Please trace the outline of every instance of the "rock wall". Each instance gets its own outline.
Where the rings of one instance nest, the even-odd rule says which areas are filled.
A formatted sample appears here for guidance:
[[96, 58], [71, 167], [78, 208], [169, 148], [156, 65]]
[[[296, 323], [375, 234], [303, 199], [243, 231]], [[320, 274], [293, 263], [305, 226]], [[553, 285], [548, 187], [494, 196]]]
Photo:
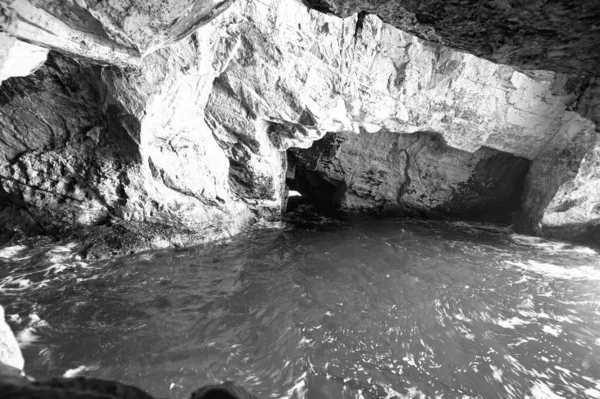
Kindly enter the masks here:
[[[416, 37], [388, 25], [374, 15], [359, 14], [343, 19], [306, 8], [299, 2], [239, 0], [233, 4], [190, 2], [186, 7], [198, 14], [169, 26], [176, 9], [152, 29], [143, 29], [146, 13], [159, 12], [151, 5], [146, 12], [132, 5], [128, 12], [102, 9], [99, 3], [65, 16], [45, 2], [36, 7], [50, 13], [72, 29], [82, 30], [90, 16], [103, 23], [92, 34], [125, 47], [134, 57], [115, 58], [115, 66], [100, 66], [94, 54], [80, 61], [52, 52], [45, 65], [29, 76], [4, 80], [0, 92], [0, 215], [6, 235], [15, 231], [84, 237], [120, 253], [144, 247], [185, 245], [237, 231], [256, 218], [281, 212], [285, 201], [286, 151], [294, 147], [294, 166], [327, 189], [317, 191], [343, 208], [355, 210], [381, 209], [416, 215], [456, 217], [511, 222], [522, 205], [519, 227], [544, 234], [558, 226], [595, 223], [595, 152], [598, 99], [597, 79], [548, 72], [532, 76]], [[565, 200], [572, 205], [563, 220], [552, 216]], [[24, 0], [14, 2], [11, 13], [29, 11]], [[203, 25], [191, 35], [185, 33]], [[326, 137], [311, 149], [312, 143]]]
[[228, 8], [233, 0], [227, 0], [216, 2], [208, 0], [151, 0], [147, 1], [127, 0], [103, 2], [84, 0], [12, 0], [0, 2], [0, 31], [11, 37], [27, 43], [59, 51], [72, 56], [79, 57], [105, 64], [123, 66], [140, 66], [142, 58], [156, 50], [186, 37]]
[[[410, 0], [302, 0], [304, 4], [316, 10], [342, 17], [368, 13], [377, 15], [393, 26], [423, 39], [464, 51], [492, 61], [514, 66], [534, 77], [546, 77], [544, 71], [600, 76], [600, 56], [596, 50], [600, 45], [600, 38], [595, 33], [600, 15], [600, 0], [584, 1], [565, 0], [549, 2], [542, 0], [529, 1], [499, 0], [474, 1]], [[28, 43], [108, 64], [127, 65], [139, 65], [141, 58], [162, 47], [178, 41], [215, 18], [231, 5], [233, 1], [184, 0], [148, 1], [130, 0], [103, 2], [84, 0], [6, 0], [0, 3], [0, 30], [13, 37]]]
[[34, 72], [46, 62], [48, 50], [19, 40], [3, 32], [0, 32], [0, 83], [6, 79], [15, 76], [27, 76]]
[[[252, 125], [267, 129], [277, 148], [306, 147], [326, 132], [359, 133], [361, 138], [353, 138], [341, 148], [354, 148], [355, 155], [341, 154], [338, 164], [346, 162], [361, 170], [381, 173], [380, 177], [354, 184], [369, 195], [361, 197], [348, 188], [350, 172], [341, 172], [329, 166], [305, 165], [305, 169], [321, 174], [316, 181], [331, 197], [346, 209], [392, 208], [399, 212], [427, 215], [449, 214], [453, 216], [512, 222], [517, 216], [520, 188], [523, 184], [527, 160], [533, 161], [531, 173], [527, 176], [523, 213], [518, 222], [523, 231], [534, 220], [538, 224], [560, 185], [573, 179], [596, 134], [594, 114], [597, 110], [598, 94], [592, 90], [595, 80], [579, 76], [545, 73], [532, 78], [511, 68], [499, 65], [422, 40], [398, 30], [369, 15], [356, 15], [343, 20], [304, 9], [293, 3], [238, 3], [231, 9], [248, 17], [226, 25], [228, 48], [238, 48], [228, 67], [219, 78], [220, 96], [236, 103], [235, 107], [223, 100], [218, 106], [229, 131], [252, 131]], [[420, 147], [419, 139], [409, 137], [399, 146], [392, 133], [434, 132], [444, 143], [444, 155], [430, 158], [430, 164], [446, 172], [450, 163], [461, 172], [439, 174], [426, 185], [419, 177], [422, 171], [404, 173], [406, 154]], [[381, 156], [396, 158], [396, 167], [377, 164]], [[539, 172], [544, 159], [555, 169], [552, 175]], [[326, 163], [328, 149], [317, 146], [318, 157]], [[496, 208], [498, 215], [493, 216], [494, 204], [507, 204]], [[397, 194], [399, 187], [404, 187], [401, 200]], [[539, 234], [550, 234], [550, 229], [540, 229]], [[481, 174], [492, 167], [497, 173]], [[473, 199], [482, 195], [481, 202]]]
[[535, 0], [529, 1], [503, 0], [451, 1], [441, 0], [301, 0], [308, 6], [323, 12], [331, 13], [344, 18], [360, 12], [378, 15], [387, 23], [421, 38], [473, 54], [479, 57], [503, 64], [512, 65], [534, 77], [545, 77], [544, 71], [600, 76], [600, 53], [596, 52], [600, 45], [600, 36], [595, 34], [600, 18], [600, 1], [595, 0], [589, 1], [564, 0], [556, 1]]
[[519, 211], [524, 180], [529, 168], [529, 161], [520, 157], [484, 147], [472, 153], [446, 146], [441, 135], [427, 132], [400, 134], [383, 132], [371, 134], [329, 134], [307, 150], [293, 149], [290, 164], [292, 168], [288, 176], [290, 187], [307, 194], [318, 202], [332, 201], [331, 205], [349, 211], [369, 211], [432, 218], [454, 218], [509, 223]]
[[526, 183], [525, 195], [522, 208], [522, 216], [515, 227], [519, 230], [527, 233], [599, 245], [600, 241], [599, 229], [600, 219], [598, 208], [600, 201], [600, 192], [596, 189], [600, 183], [597, 167], [600, 161], [598, 157], [598, 135], [600, 131], [600, 79], [591, 79], [586, 84], [587, 88], [572, 106], [573, 111], [566, 113], [563, 118], [571, 122], [562, 127], [533, 162]]
[[231, 87], [231, 97], [236, 98], [252, 111], [246, 119], [265, 122], [279, 133], [282, 148], [293, 146], [305, 147], [328, 132], [372, 133], [382, 131], [405, 133], [432, 131], [441, 133], [448, 144], [457, 149], [473, 152], [484, 146], [531, 159], [535, 158], [567, 120], [562, 120], [569, 107], [585, 91], [585, 80], [579, 78], [559, 79], [557, 75], [549, 74], [546, 81], [533, 80], [511, 68], [494, 64], [476, 57], [421, 40], [384, 23], [376, 16], [354, 16], [343, 19], [309, 10], [294, 1], [274, 2], [240, 2], [231, 6], [230, 15], [244, 15], [228, 20], [220, 28], [224, 33], [221, 39], [226, 48], [236, 48], [228, 67], [219, 78], [222, 83]]
[[69, 235], [99, 244], [93, 254], [104, 257], [114, 251], [121, 253], [141, 248], [188, 244], [239, 231], [253, 217], [245, 204], [231, 195], [228, 183], [228, 161], [204, 124], [200, 92], [203, 84], [213, 79], [198, 74], [197, 53], [191, 39], [175, 47], [160, 51], [145, 60], [146, 72], [125, 73], [121, 70], [84, 65], [54, 53], [46, 64], [31, 77], [10, 79], [2, 85], [0, 124], [2, 128], [0, 182], [2, 186], [3, 208], [1, 215], [5, 234], [18, 229], [26, 234], [38, 232], [64, 237]]

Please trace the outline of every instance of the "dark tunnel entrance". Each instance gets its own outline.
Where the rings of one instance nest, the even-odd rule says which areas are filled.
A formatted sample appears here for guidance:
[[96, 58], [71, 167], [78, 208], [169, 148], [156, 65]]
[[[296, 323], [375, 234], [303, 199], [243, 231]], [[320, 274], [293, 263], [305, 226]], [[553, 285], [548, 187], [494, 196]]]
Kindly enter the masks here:
[[339, 205], [338, 199], [340, 195], [344, 190], [344, 183], [326, 177], [321, 172], [309, 169], [311, 168], [299, 159], [293, 150], [289, 150], [287, 154], [288, 158], [288, 164], [286, 176], [286, 185], [288, 189], [293, 195], [288, 194], [286, 212], [293, 211], [303, 204], [311, 204], [321, 211], [330, 211], [336, 209]]
[[530, 165], [529, 160], [493, 148], [483, 147], [472, 153], [448, 146], [441, 135], [434, 132], [421, 132], [410, 134], [382, 132], [357, 135], [330, 132], [307, 149], [292, 148], [287, 151], [288, 163], [286, 183], [289, 190], [296, 191], [302, 195], [289, 197], [287, 211], [292, 211], [302, 204], [312, 204], [317, 211], [342, 211], [435, 219], [450, 219], [512, 224], [519, 217], [526, 178]]

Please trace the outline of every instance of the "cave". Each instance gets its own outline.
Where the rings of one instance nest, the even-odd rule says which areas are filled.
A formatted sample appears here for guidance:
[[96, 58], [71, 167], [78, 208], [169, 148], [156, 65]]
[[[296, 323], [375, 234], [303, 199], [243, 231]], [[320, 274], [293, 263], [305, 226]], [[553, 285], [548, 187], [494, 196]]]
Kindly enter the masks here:
[[[340, 182], [332, 182], [318, 172], [312, 171], [296, 159], [292, 153], [288, 153], [288, 165], [286, 177], [286, 185], [288, 192], [286, 212], [293, 212], [300, 204], [312, 204], [322, 211], [333, 210], [339, 207], [337, 200], [338, 192], [344, 192]], [[289, 192], [296, 192], [300, 195], [290, 195]]]
[[600, 66], [600, 1], [486, 1], [338, 0], [130, 0], [108, 1], [17, 0], [0, 2], [0, 397], [213, 398], [322, 398], [469, 397], [600, 397], [600, 329], [596, 310], [588, 307], [600, 297]]
[[[321, 209], [376, 213], [380, 215], [419, 217], [433, 219], [458, 219], [512, 225], [519, 218], [526, 177], [530, 167], [530, 160], [483, 146], [473, 153], [457, 150], [446, 144], [441, 133], [424, 131], [407, 134], [383, 132], [359, 135], [339, 133], [333, 134], [329, 133], [306, 149], [292, 148], [287, 151], [288, 164], [286, 182], [288, 188], [300, 192], [303, 197], [292, 202], [308, 202]], [[360, 155], [355, 152], [356, 148], [362, 149]], [[365, 153], [369, 162], [363, 161]]]
[[295, 148], [287, 149], [287, 160], [286, 185], [290, 190], [295, 190], [301, 194], [301, 198], [288, 199], [287, 211], [293, 211], [299, 203], [309, 203], [315, 206], [322, 212], [332, 211], [341, 208], [341, 198], [346, 190], [345, 183], [325, 173], [318, 169], [318, 163], [323, 156], [327, 159], [335, 154], [336, 150], [343, 139], [342, 135], [326, 134], [324, 138], [316, 141], [306, 150]]
[[[508, 40], [492, 54], [478, 44], [485, 37], [499, 37], [498, 18], [505, 10], [456, 5], [470, 18], [475, 9], [491, 21], [478, 40], [464, 42], [460, 24], [454, 30], [445, 25], [448, 15], [437, 15], [437, 9], [418, 11], [408, 27], [409, 10], [388, 12], [389, 2], [350, 11], [334, 1], [266, 5], [266, 9], [251, 0], [241, 0], [212, 9], [201, 7], [174, 25], [157, 23], [148, 31], [134, 24], [126, 33], [118, 28], [128, 17], [115, 12], [101, 23], [93, 15], [102, 11], [73, 9], [58, 17], [49, 9], [16, 6], [7, 11], [11, 28], [6, 33], [0, 119], [2, 129], [0, 177], [4, 197], [11, 200], [0, 211], [4, 237], [25, 238], [37, 231], [51, 232], [54, 237], [90, 237], [93, 256], [100, 258], [116, 252], [96, 241], [127, 230], [129, 244], [116, 251], [122, 253], [160, 246], [186, 246], [225, 234], [235, 234], [263, 217], [280, 215], [287, 206], [287, 190], [298, 189], [304, 201], [343, 211], [491, 221], [506, 224], [521, 232], [594, 244], [600, 219], [595, 177], [599, 82], [590, 71], [590, 52], [575, 65], [576, 57], [562, 57], [579, 44], [586, 49], [591, 43], [580, 31], [563, 32], [562, 24], [549, 23], [565, 39], [559, 58], [532, 60]], [[91, 45], [65, 41], [48, 42], [33, 20], [44, 17]], [[267, 25], [259, 23], [270, 11], [280, 14]], [[537, 38], [558, 54], [546, 33]], [[445, 46], [451, 38], [467, 53]], [[488, 168], [501, 170], [497, 176], [485, 176]], [[158, 12], [138, 9], [132, 2], [132, 13]], [[560, 11], [549, 8], [540, 20]], [[435, 37], [427, 26], [440, 24]], [[232, 37], [225, 26], [235, 27], [237, 34]], [[253, 20], [239, 20], [239, 15], [253, 15]], [[21, 69], [11, 67], [19, 60], [24, 60]], [[80, 19], [97, 21], [87, 26]], [[298, 178], [285, 178], [292, 170]]]

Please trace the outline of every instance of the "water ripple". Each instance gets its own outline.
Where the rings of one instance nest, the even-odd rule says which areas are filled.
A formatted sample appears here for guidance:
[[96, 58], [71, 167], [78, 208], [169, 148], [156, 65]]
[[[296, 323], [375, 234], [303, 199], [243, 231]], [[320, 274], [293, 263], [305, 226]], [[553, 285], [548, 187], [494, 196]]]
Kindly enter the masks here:
[[149, 252], [92, 264], [78, 260], [71, 247], [0, 247], [0, 302], [4, 305], [24, 351], [27, 372], [36, 377], [83, 375], [115, 379], [144, 387], [158, 397], [184, 398], [201, 384], [233, 379], [261, 396], [276, 398], [545, 398], [600, 397], [600, 255], [588, 248], [516, 235], [493, 226], [463, 223], [374, 220], [344, 221], [317, 217], [263, 224], [234, 239], [191, 249]]

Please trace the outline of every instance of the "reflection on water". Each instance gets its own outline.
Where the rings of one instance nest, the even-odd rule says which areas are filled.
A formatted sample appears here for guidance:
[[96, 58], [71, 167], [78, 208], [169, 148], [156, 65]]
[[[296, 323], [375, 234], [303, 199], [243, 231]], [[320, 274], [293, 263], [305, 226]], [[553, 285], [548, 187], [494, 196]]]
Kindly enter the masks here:
[[8, 247], [0, 250], [0, 298], [23, 346], [27, 373], [39, 378], [80, 374], [137, 384], [156, 396], [184, 398], [196, 387], [215, 381], [234, 380], [263, 397], [332, 398], [415, 398], [428, 397], [537, 398], [600, 397], [600, 256], [590, 249], [514, 235], [486, 226], [453, 223], [369, 220], [340, 222], [326, 221], [319, 223], [262, 226], [228, 242], [192, 249], [151, 252], [93, 264], [73, 260], [70, 247], [47, 248]]

